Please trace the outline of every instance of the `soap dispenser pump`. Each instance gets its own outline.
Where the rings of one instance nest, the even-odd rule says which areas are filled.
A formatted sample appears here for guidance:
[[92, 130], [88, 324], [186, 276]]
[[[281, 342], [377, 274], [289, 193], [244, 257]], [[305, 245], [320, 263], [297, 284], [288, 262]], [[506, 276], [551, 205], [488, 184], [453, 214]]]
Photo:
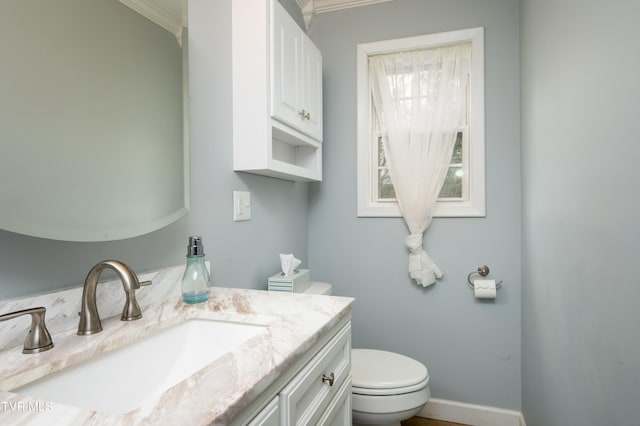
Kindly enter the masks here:
[[198, 236], [190, 236], [188, 242], [186, 259], [187, 261], [185, 271], [182, 278], [181, 287], [183, 300], [185, 303], [192, 304], [208, 301], [211, 282], [210, 275], [205, 265], [205, 259], [204, 248], [202, 242], [202, 238]]

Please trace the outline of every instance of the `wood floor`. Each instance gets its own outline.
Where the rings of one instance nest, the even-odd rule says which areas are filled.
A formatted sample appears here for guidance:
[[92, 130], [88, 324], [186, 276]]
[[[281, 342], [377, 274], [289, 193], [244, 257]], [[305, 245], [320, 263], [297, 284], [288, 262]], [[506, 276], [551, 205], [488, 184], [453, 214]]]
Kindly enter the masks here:
[[405, 421], [401, 422], [402, 426], [465, 426], [463, 424], [430, 419], [418, 417], [413, 417]]

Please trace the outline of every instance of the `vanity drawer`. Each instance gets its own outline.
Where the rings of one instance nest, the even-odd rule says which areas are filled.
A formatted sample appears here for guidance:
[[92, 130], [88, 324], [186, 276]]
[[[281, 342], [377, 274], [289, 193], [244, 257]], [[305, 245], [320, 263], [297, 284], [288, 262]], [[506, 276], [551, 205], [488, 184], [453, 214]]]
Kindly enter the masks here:
[[351, 327], [348, 323], [320, 351], [293, 379], [283, 390], [280, 394], [281, 425], [317, 425], [320, 418], [329, 404], [342, 388], [343, 383], [350, 379], [351, 366], [350, 361], [351, 349], [350, 340]]

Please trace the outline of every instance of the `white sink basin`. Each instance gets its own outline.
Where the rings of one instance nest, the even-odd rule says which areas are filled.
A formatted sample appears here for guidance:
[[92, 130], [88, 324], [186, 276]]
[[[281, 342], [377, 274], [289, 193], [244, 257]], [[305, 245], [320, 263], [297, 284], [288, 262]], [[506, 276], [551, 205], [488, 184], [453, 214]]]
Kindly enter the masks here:
[[205, 320], [192, 319], [168, 328], [140, 340], [42, 378], [36, 381], [12, 390], [12, 392], [83, 408], [113, 413], [125, 413], [140, 407], [145, 400], [157, 396], [256, 335], [266, 330], [265, 326]]

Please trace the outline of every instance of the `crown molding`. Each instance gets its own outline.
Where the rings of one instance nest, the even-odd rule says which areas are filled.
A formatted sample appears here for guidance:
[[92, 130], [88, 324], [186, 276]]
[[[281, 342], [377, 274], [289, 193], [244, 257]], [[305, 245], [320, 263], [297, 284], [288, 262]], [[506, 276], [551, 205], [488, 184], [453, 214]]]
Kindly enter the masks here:
[[303, 14], [306, 27], [309, 28], [313, 16], [317, 14], [331, 12], [351, 8], [369, 5], [378, 3], [387, 2], [393, 0], [295, 0]]
[[123, 4], [170, 32], [181, 42], [182, 38], [182, 28], [188, 26], [186, 5], [186, 1], [181, 3], [183, 4], [181, 16], [174, 16], [150, 0], [118, 0]]

